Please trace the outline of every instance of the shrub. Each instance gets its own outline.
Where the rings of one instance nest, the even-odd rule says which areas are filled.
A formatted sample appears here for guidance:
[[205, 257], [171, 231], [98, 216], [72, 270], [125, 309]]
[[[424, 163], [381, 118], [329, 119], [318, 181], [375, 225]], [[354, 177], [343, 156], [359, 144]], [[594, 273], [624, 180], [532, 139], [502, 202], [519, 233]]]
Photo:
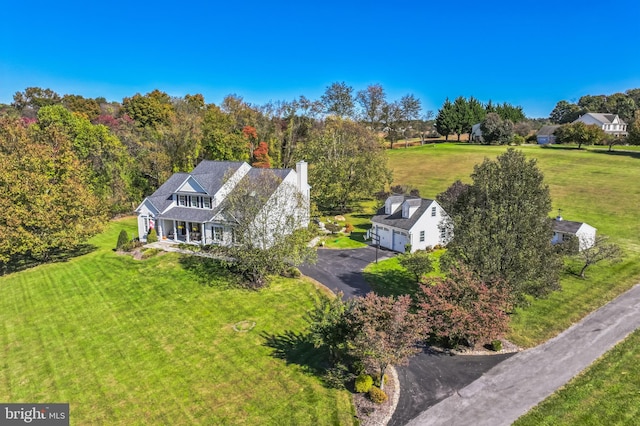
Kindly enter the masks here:
[[388, 397], [384, 391], [379, 388], [375, 386], [372, 386], [369, 391], [368, 394], [370, 400], [377, 404], [381, 404], [385, 402], [388, 398]]
[[516, 134], [515, 134], [512, 139], [512, 143], [519, 146], [525, 143], [525, 139], [523, 136]]
[[301, 274], [300, 270], [297, 268], [293, 266], [289, 266], [283, 270], [281, 274], [283, 277], [290, 278], [300, 278]]
[[497, 352], [501, 350], [502, 350], [502, 343], [500, 340], [496, 339], [491, 342], [491, 346], [492, 350]]
[[129, 242], [129, 238], [127, 233], [124, 229], [120, 231], [117, 242], [116, 248], [117, 250], [121, 250], [123, 246]]
[[150, 229], [147, 235], [147, 243], [153, 243], [158, 241], [157, 233], [156, 232], [154, 228], [153, 228], [151, 229]]
[[373, 385], [373, 378], [369, 375], [364, 373], [359, 375], [356, 379], [355, 384], [355, 391], [358, 393], [365, 393], [369, 392]]
[[343, 228], [340, 225], [332, 223], [327, 223], [324, 228], [333, 234], [338, 232]]
[[346, 233], [350, 233], [354, 230], [354, 226], [350, 223], [346, 222], [348, 223], [345, 223], [345, 231]]
[[146, 259], [156, 255], [161, 251], [159, 249], [151, 248], [148, 249], [146, 249], [142, 252], [141, 257], [142, 259]]

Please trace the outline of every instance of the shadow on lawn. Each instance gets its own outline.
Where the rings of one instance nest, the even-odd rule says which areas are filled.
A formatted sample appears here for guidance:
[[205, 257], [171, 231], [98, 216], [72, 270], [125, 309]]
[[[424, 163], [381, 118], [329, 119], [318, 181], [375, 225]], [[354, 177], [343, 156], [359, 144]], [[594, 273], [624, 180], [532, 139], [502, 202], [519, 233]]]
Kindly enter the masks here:
[[228, 270], [219, 259], [215, 259], [193, 255], [184, 255], [180, 257], [179, 262], [186, 271], [191, 273], [195, 281], [204, 286], [220, 288], [238, 288], [242, 287], [238, 277]]
[[316, 349], [310, 339], [308, 334], [297, 333], [290, 330], [278, 335], [262, 332], [261, 337], [265, 339], [265, 346], [274, 349], [272, 355], [277, 358], [285, 360], [288, 363], [296, 364], [302, 366], [312, 374], [319, 375], [324, 372], [329, 365], [326, 361], [328, 358], [328, 351], [323, 347]]
[[373, 288], [376, 293], [383, 296], [389, 296], [412, 295], [418, 292], [419, 286], [414, 277], [405, 271], [394, 269], [386, 270], [374, 272], [363, 271], [364, 278]]
[[36, 257], [33, 256], [29, 253], [21, 255], [16, 255], [6, 262], [0, 262], [0, 276], [32, 268], [43, 264], [52, 263], [65, 262], [73, 258], [88, 254], [96, 250], [98, 247], [91, 244], [80, 244], [72, 249], [55, 251], [51, 252], [46, 258]]

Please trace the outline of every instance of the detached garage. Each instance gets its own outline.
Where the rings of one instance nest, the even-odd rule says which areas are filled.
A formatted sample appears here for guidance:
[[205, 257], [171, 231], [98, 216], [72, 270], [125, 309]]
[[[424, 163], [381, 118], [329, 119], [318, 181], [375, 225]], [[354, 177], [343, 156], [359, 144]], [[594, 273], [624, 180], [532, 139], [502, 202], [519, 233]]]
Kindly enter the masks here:
[[394, 195], [387, 198], [383, 207], [373, 217], [371, 231], [379, 242], [380, 246], [397, 252], [404, 253], [407, 245], [411, 245], [411, 252], [437, 245], [445, 245], [448, 240], [446, 232], [439, 227], [443, 219], [448, 217], [446, 213], [436, 201], [413, 196], [401, 195]]

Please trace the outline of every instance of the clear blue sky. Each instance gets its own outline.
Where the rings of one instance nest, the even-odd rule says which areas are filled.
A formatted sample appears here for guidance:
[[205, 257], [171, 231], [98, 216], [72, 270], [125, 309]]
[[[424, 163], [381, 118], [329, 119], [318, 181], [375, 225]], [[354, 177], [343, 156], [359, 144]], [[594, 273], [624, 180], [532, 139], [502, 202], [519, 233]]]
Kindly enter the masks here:
[[10, 103], [15, 92], [33, 86], [53, 89], [57, 92], [117, 100], [157, 88], [175, 96], [202, 93], [207, 103], [217, 103], [232, 92], [257, 105], [272, 100], [291, 100], [301, 95], [317, 100], [331, 82], [343, 81], [359, 90], [374, 82], [384, 85], [390, 101], [410, 92], [422, 100], [424, 109], [437, 111], [446, 97], [474, 96], [482, 101], [507, 102], [522, 106], [529, 117], [546, 117], [560, 99], [575, 100], [585, 94], [609, 94], [640, 86], [640, 4], [639, 0], [599, 1], [544, 0], [536, 1], [332, 1], [316, 2], [294, 1], [152, 1], [73, 2], [63, 1], [4, 2], [0, 16], [0, 103]]

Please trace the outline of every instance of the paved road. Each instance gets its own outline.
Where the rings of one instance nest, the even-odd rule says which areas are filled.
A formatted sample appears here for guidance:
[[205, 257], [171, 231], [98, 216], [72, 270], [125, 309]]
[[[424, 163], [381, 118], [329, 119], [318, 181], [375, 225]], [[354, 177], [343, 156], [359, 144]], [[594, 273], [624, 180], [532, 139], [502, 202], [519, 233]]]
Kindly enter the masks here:
[[452, 396], [425, 411], [411, 421], [408, 425], [449, 425], [456, 426], [509, 425], [570, 380], [625, 337], [640, 326], [640, 283], [630, 290], [554, 338], [539, 346], [520, 353], [499, 364], [481, 377]]
[[[463, 388], [510, 355], [472, 356], [458, 356], [440, 355], [428, 352], [424, 352], [411, 359], [409, 366], [397, 367], [401, 391], [397, 408], [389, 424], [393, 426], [403, 425], [434, 404]], [[342, 291], [345, 298], [364, 295], [371, 290], [361, 273], [362, 269], [376, 259], [375, 248], [369, 247], [360, 249], [339, 250], [325, 249], [318, 249], [318, 262], [314, 265], [305, 265], [300, 268], [303, 274], [315, 279], [334, 291]], [[380, 250], [378, 254], [379, 259], [391, 257], [394, 253]]]

